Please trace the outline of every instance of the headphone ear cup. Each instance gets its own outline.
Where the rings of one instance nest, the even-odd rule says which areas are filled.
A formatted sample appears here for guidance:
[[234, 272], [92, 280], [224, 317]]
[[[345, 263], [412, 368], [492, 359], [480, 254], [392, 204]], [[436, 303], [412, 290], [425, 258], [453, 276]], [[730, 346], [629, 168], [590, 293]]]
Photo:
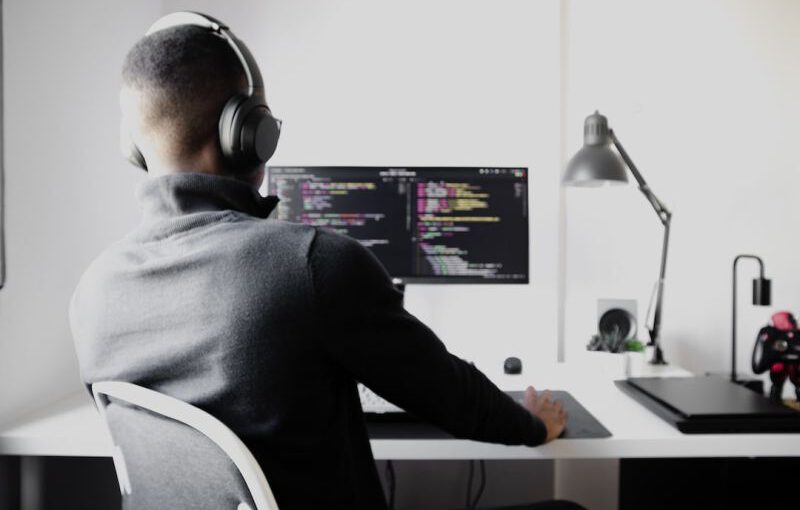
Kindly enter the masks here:
[[235, 168], [238, 168], [239, 151], [238, 144], [238, 130], [236, 124], [236, 119], [237, 113], [242, 105], [248, 98], [242, 95], [235, 95], [229, 99], [223, 108], [219, 122], [219, 133], [220, 145], [223, 155], [229, 163], [233, 164]]
[[231, 98], [224, 107], [220, 118], [219, 127], [220, 144], [223, 154], [236, 170], [247, 171], [269, 160], [275, 152], [280, 133], [280, 122], [272, 116], [262, 97], [257, 95], [249, 97], [238, 95]]
[[120, 124], [120, 150], [124, 158], [137, 167], [143, 170], [147, 171], [147, 166], [143, 155], [133, 141], [123, 120]]
[[260, 164], [266, 163], [273, 155], [276, 149], [280, 135], [280, 122], [273, 117], [269, 109], [265, 105], [252, 110], [245, 119], [242, 134], [243, 144], [252, 156], [252, 158]]

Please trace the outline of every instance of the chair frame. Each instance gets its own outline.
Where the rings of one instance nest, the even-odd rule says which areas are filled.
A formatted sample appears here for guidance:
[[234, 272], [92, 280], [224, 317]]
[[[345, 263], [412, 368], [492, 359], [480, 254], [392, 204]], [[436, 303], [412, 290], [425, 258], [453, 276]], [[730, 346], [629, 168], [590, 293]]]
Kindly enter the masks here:
[[[257, 510], [279, 510], [263, 471], [257, 461], [244, 443], [229, 428], [216, 418], [204, 411], [185, 402], [149, 389], [128, 382], [107, 381], [92, 384], [92, 392], [99, 412], [112, 437], [113, 433], [110, 429], [106, 414], [107, 397], [125, 402], [179, 422], [203, 434], [224, 452], [234, 464], [242, 477], [250, 493]], [[115, 444], [113, 457], [121, 492], [124, 496], [131, 493], [131, 486], [125, 462], [121, 449]], [[243, 504], [239, 505], [239, 510], [249, 509], [249, 505]]]

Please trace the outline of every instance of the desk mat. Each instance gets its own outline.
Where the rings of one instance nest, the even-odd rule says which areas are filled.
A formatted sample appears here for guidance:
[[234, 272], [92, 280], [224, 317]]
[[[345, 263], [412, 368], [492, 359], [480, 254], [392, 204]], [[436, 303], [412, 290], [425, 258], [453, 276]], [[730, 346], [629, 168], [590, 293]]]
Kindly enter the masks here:
[[[415, 418], [410, 415], [367, 415], [367, 428], [370, 439], [453, 439], [452, 435], [433, 425]], [[553, 399], [560, 400], [569, 416], [567, 427], [559, 438], [570, 439], [607, 438], [613, 435], [567, 391], [553, 391]], [[524, 397], [524, 391], [508, 391], [507, 394], [520, 403]]]

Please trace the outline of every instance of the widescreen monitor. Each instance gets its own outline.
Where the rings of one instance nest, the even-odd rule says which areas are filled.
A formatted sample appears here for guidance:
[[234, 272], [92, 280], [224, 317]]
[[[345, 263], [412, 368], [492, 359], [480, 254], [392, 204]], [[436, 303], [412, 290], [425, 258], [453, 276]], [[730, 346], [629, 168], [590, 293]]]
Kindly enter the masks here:
[[276, 166], [267, 168], [267, 192], [281, 198], [273, 218], [316, 226], [353, 237], [374, 253], [397, 283], [529, 283], [528, 169], [523, 167], [348, 167]]

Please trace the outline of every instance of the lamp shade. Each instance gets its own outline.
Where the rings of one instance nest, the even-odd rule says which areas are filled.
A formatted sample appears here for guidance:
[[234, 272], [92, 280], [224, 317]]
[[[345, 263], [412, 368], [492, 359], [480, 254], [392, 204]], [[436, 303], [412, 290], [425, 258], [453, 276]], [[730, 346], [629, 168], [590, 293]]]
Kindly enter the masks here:
[[586, 118], [584, 128], [584, 145], [569, 162], [561, 183], [568, 186], [582, 186], [587, 187], [608, 184], [624, 184], [628, 182], [625, 164], [621, 157], [611, 146], [611, 138], [606, 117], [596, 112]]
[[753, 280], [753, 305], [760, 306], [771, 306], [771, 280], [761, 277]]

